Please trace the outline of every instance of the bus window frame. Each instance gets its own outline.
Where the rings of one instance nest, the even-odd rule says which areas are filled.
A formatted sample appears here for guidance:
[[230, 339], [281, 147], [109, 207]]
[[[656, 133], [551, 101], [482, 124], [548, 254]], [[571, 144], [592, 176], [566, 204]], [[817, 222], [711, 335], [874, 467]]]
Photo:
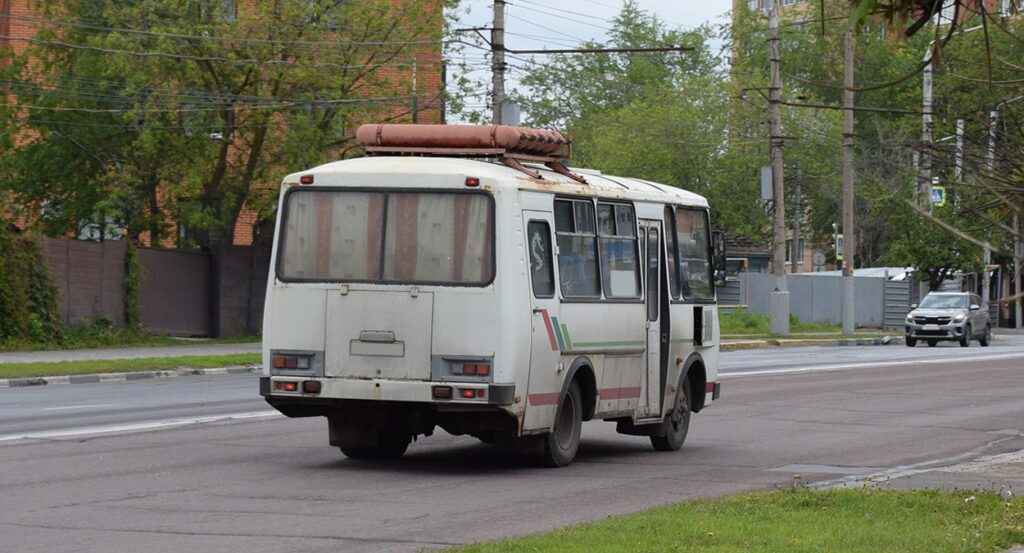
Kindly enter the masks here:
[[[285, 191], [279, 207], [281, 211], [279, 229], [274, 239], [276, 250], [276, 258], [274, 262], [274, 272], [276, 281], [284, 283], [309, 284], [366, 284], [384, 286], [433, 286], [451, 288], [486, 288], [493, 285], [497, 277], [497, 237], [498, 231], [496, 202], [493, 194], [484, 190], [472, 190], [437, 188], [383, 187], [349, 187], [300, 185], [292, 187]], [[370, 193], [382, 193], [385, 197], [385, 207], [390, 193], [433, 193], [479, 195], [487, 198], [491, 215], [490, 258], [490, 279], [482, 283], [456, 283], [444, 281], [390, 281], [358, 279], [282, 278], [281, 267], [285, 256], [284, 233], [288, 223], [288, 202], [291, 195], [300, 192], [330, 193], [345, 192]], [[387, 226], [386, 207], [382, 227], [382, 256], [384, 240], [383, 232]]]
[[[705, 216], [708, 251], [706, 252], [709, 271], [709, 278], [713, 279], [714, 275], [713, 262], [713, 247], [711, 243], [710, 212], [708, 208], [700, 206], [688, 206], [676, 204], [665, 204], [667, 208], [671, 208], [672, 212], [673, 226], [673, 231], [678, 232], [676, 221], [676, 211], [680, 209], [685, 210], [702, 212]], [[679, 282], [679, 297], [677, 298], [670, 295], [670, 303], [675, 304], [704, 305], [717, 305], [717, 288], [711, 280], [711, 297], [707, 298], [697, 298], [685, 296], [682, 292], [683, 288], [681, 282]], [[678, 236], [672, 241], [676, 246], [676, 256], [678, 264], [681, 260], [678, 242]], [[677, 279], [681, 275], [681, 271], [677, 271]]]
[[533, 251], [529, 249], [529, 231], [530, 225], [536, 223], [544, 225], [547, 231], [548, 243], [548, 257], [547, 261], [550, 268], [552, 291], [550, 295], [538, 295], [532, 271], [530, 271], [528, 276], [530, 283], [531, 293], [535, 299], [554, 299], [558, 293], [559, 285], [558, 278], [555, 272], [554, 268], [557, 261], [554, 251], [555, 242], [552, 239], [552, 228], [550, 223], [544, 219], [537, 219], [531, 218], [527, 222], [528, 255], [532, 264]]
[[[560, 303], [601, 304], [641, 304], [645, 302], [645, 298], [643, 294], [644, 285], [643, 275], [641, 271], [641, 296], [634, 298], [607, 298], [604, 294], [604, 287], [601, 272], [601, 264], [602, 256], [599, 237], [597, 214], [597, 203], [602, 201], [613, 204], [628, 205], [633, 208], [635, 233], [634, 241], [639, 240], [639, 219], [637, 215], [635, 202], [610, 198], [606, 199], [594, 196], [579, 196], [558, 194], [552, 198], [552, 214], [554, 218], [554, 202], [559, 200], [566, 201], [586, 201], [592, 204], [594, 211], [595, 232], [594, 237], [597, 241], [598, 246], [597, 250], [598, 276], [600, 295], [587, 297], [574, 297], [566, 298], [562, 292], [560, 276], [558, 280], [558, 298]], [[556, 222], [554, 228], [556, 242], [559, 233]], [[564, 234], [578, 235], [574, 233], [561, 232]]]

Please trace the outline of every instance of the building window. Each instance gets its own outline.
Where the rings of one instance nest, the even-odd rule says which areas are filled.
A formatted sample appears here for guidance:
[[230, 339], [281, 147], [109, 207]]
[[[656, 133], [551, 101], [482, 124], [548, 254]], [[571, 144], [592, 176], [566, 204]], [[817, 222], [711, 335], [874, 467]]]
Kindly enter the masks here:
[[[805, 243], [804, 239], [799, 239], [799, 247], [797, 253], [797, 263], [803, 263], [804, 259], [804, 255]], [[792, 263], [792, 239], [786, 239], [786, 263]]]
[[219, 22], [229, 23], [237, 21], [237, 0], [197, 0], [197, 7], [199, 20], [205, 22]]

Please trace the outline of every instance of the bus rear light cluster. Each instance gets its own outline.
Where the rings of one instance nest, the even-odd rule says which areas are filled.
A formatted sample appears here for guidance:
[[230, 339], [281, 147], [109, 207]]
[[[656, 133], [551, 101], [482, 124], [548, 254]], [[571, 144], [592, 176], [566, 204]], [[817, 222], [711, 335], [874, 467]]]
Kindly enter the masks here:
[[281, 381], [275, 383], [275, 390], [279, 391], [290, 392], [296, 392], [298, 389], [298, 383], [293, 381], [287, 382], [279, 382]]
[[452, 363], [451, 368], [451, 374], [456, 375], [479, 376], [490, 376], [491, 370], [489, 363]]
[[481, 398], [485, 397], [485, 389], [477, 389], [461, 388], [460, 391], [460, 396], [465, 399], [470, 399]]
[[272, 362], [274, 369], [287, 369], [308, 370], [310, 367], [310, 357], [278, 355], [273, 357]]
[[[316, 395], [321, 393], [322, 387], [321, 381], [309, 380], [301, 383], [302, 384], [301, 388], [303, 393]], [[295, 381], [278, 381], [274, 383], [274, 388], [276, 391], [287, 392], [299, 392], [299, 382]]]

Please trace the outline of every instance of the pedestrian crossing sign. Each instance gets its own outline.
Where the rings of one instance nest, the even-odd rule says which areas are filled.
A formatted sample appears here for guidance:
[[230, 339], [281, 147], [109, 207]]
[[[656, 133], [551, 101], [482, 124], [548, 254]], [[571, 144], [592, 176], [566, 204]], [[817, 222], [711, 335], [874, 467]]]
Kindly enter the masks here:
[[946, 205], [946, 188], [942, 186], [937, 186], [933, 185], [931, 189], [931, 201], [932, 205], [937, 207], [941, 207]]

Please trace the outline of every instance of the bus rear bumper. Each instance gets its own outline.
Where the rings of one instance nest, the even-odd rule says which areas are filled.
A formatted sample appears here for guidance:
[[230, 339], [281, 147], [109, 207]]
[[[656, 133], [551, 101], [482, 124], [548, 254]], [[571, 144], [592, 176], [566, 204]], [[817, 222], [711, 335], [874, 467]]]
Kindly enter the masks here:
[[315, 400], [352, 400], [427, 403], [436, 405], [453, 404], [463, 406], [510, 406], [516, 403], [514, 383], [503, 383], [412, 381], [376, 379], [310, 378], [287, 376], [265, 376], [260, 378], [260, 394], [273, 404], [272, 400], [308, 400], [312, 403], [321, 403]]

